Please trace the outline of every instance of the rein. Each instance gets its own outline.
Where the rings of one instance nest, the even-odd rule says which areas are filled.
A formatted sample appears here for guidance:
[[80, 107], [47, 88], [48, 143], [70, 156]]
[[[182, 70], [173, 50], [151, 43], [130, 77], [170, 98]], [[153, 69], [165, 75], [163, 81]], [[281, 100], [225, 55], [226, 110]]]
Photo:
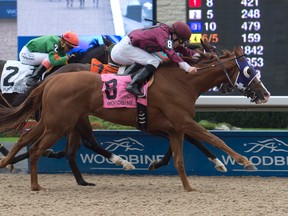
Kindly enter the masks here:
[[197, 69], [200, 70], [204, 70], [209, 68], [218, 66], [220, 65], [223, 69], [226, 76], [230, 84], [233, 88], [235, 88], [233, 82], [232, 84], [232, 80], [231, 80], [225, 67], [224, 68], [224, 64], [233, 60], [239, 59], [240, 58], [246, 55], [247, 54], [241, 54], [243, 55], [233, 57], [233, 58], [225, 60], [226, 61], [221, 61], [218, 55], [215, 55], [215, 57], [217, 61], [217, 62], [218, 63], [214, 64], [204, 67]]
[[1, 95], [1, 99], [6, 103], [9, 108], [12, 108], [11, 104], [9, 103], [3, 95], [4, 94], [0, 94]]
[[222, 65], [227, 62], [238, 59], [246, 55], [247, 54], [243, 54], [237, 57], [234, 57], [230, 59], [224, 60], [226, 61], [221, 61], [220, 58], [218, 56], [214, 56], [217, 58], [217, 62], [218, 60], [221, 62], [219, 62], [215, 64], [210, 65], [203, 67], [202, 67], [196, 70], [200, 71], [198, 70], [203, 70], [213, 67], [220, 65]]

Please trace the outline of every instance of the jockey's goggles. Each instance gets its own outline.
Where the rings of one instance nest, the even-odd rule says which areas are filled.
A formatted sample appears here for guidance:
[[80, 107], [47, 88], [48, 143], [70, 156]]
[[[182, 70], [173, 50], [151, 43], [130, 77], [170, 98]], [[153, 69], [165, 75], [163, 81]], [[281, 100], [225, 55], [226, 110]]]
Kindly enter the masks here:
[[179, 44], [186, 46], [188, 43], [189, 42], [182, 39], [179, 37], [176, 38], [178, 39], [174, 40], [179, 42]]
[[184, 45], [185, 47], [188, 43], [188, 41], [183, 39], [180, 37], [175, 33], [173, 34], [176, 34], [177, 38], [173, 41], [176, 42], [174, 41], [178, 41], [180, 45]]
[[75, 47], [71, 45], [71, 44], [64, 40], [64, 42], [68, 49], [70, 50], [74, 48]]

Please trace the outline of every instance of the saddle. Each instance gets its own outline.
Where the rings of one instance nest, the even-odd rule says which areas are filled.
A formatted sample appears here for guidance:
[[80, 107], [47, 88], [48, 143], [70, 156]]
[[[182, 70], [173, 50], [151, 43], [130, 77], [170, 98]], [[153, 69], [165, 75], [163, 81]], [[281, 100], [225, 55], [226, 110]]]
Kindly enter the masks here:
[[102, 74], [101, 77], [103, 84], [102, 88], [103, 100], [103, 108], [137, 108], [137, 129], [144, 131], [147, 129], [147, 108], [148, 100], [147, 102], [148, 89], [152, 84], [154, 80], [154, 76], [145, 84], [143, 88], [146, 93], [145, 97], [137, 98], [133, 95], [126, 91], [126, 87], [131, 81], [131, 75], [123, 76], [118, 76], [115, 74]]
[[90, 69], [92, 73], [93, 72], [99, 74], [116, 74], [118, 73], [119, 67], [115, 66], [111, 64], [104, 64], [100, 62], [100, 61], [95, 58], [94, 57], [91, 61], [91, 65]]
[[33, 72], [36, 68], [37, 67], [23, 64], [19, 61], [12, 60], [8, 60], [4, 66], [3, 69], [1, 77], [1, 90], [3, 94], [6, 93], [24, 93], [26, 92], [28, 88], [26, 84], [27, 79], [31, 76]]

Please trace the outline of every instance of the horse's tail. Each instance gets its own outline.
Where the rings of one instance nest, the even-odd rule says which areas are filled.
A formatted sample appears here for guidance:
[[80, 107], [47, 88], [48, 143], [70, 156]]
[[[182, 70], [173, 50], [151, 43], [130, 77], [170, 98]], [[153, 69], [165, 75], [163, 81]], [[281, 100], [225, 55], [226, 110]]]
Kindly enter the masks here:
[[43, 82], [43, 83], [31, 91], [31, 92], [25, 100], [19, 106], [13, 107], [0, 107], [0, 131], [4, 132], [2, 131], [18, 130], [22, 129], [29, 118], [30, 117], [34, 116], [41, 106], [43, 92], [45, 87], [48, 82]]

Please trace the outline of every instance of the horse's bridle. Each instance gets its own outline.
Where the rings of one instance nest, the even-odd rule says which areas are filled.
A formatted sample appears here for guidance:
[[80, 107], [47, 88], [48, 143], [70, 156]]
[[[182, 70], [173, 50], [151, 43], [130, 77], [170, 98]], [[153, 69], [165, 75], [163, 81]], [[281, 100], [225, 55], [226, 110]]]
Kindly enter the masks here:
[[[214, 52], [217, 54], [213, 56], [216, 58], [217, 63], [204, 67], [198, 69], [198, 71], [201, 70], [205, 70], [205, 69], [217, 66], [221, 66], [229, 82], [228, 86], [225, 87], [231, 89], [230, 93], [233, 89], [235, 89], [239, 91], [245, 96], [251, 98], [251, 102], [255, 102], [257, 99], [256, 93], [252, 89], [253, 86], [258, 84], [262, 82], [260, 81], [257, 82], [252, 85], [252, 81], [257, 75], [257, 73], [256, 73], [246, 87], [241, 89], [239, 86], [241, 86], [241, 84], [237, 82], [240, 74], [240, 70], [242, 72], [245, 68], [242, 69], [238, 61], [237, 60], [245, 56], [247, 54], [243, 54], [239, 56], [235, 56], [222, 62], [217, 51], [216, 52], [214, 48]], [[233, 83], [224, 65], [227, 61], [228, 62], [232, 61], [235, 60], [237, 65], [239, 69], [237, 77], [234, 84]], [[245, 58], [246, 62], [248, 61]], [[223, 83], [220, 85], [224, 85]], [[249, 63], [248, 64], [250, 67]]]
[[224, 66], [225, 63], [238, 59], [246, 55], [247, 54], [243, 54], [243, 55], [233, 57], [233, 58], [225, 60], [226, 61], [221, 61], [218, 55], [214, 55], [215, 59], [216, 57], [217, 62], [218, 63], [214, 64], [204, 67], [197, 69], [197, 71], [203, 70], [213, 67], [217, 66], [221, 66], [231, 86], [234, 87], [234, 85], [225, 67]]

